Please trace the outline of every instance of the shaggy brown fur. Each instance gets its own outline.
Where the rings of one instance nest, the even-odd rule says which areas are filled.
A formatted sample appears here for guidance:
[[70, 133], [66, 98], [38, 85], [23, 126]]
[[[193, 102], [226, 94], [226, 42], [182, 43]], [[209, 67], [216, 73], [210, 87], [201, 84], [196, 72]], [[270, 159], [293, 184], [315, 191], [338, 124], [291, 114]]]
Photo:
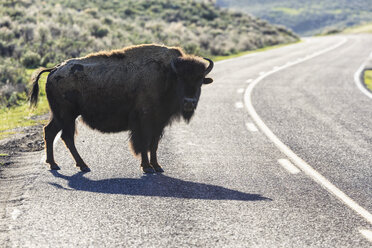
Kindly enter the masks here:
[[[163, 171], [157, 162], [156, 155], [156, 150], [164, 128], [174, 119], [182, 116], [187, 122], [191, 119], [197, 104], [200, 94], [200, 88], [203, 83], [210, 83], [214, 80], [205, 77], [213, 67], [213, 62], [199, 57], [187, 55], [179, 48], [153, 45], [134, 46], [112, 51], [95, 53], [80, 58], [67, 60], [53, 68], [39, 70], [34, 82], [34, 86], [31, 95], [31, 103], [36, 105], [38, 92], [38, 79], [43, 72], [51, 71], [47, 79], [46, 90], [48, 100], [53, 115], [50, 122], [45, 128], [45, 139], [47, 154], [47, 161], [53, 169], [59, 169], [53, 158], [53, 141], [57, 133], [62, 129], [62, 138], [71, 152], [78, 166], [84, 171], [89, 170], [76, 150], [74, 143], [75, 119], [80, 115], [89, 126], [104, 132], [116, 132], [130, 130], [132, 148], [136, 154], [141, 153], [142, 159], [141, 165], [144, 172]], [[149, 150], [151, 154], [150, 163], [147, 156]]]

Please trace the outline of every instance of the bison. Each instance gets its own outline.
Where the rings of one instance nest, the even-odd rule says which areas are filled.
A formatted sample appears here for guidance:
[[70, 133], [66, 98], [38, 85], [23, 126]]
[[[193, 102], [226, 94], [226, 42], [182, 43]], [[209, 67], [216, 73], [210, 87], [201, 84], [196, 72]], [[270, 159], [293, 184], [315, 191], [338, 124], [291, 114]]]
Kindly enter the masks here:
[[[89, 126], [102, 132], [112, 132], [129, 131], [131, 147], [135, 155], [141, 154], [141, 167], [144, 173], [164, 172], [162, 168], [158, 163], [156, 152], [165, 127], [175, 120], [183, 119], [188, 123], [192, 117], [197, 106], [203, 84], [211, 84], [214, 80], [205, 76], [213, 69], [213, 60], [185, 54], [181, 48], [149, 44], [145, 44], [116, 50], [93, 53], [81, 58], [70, 59], [52, 68], [40, 68], [32, 80], [33, 84], [30, 94], [31, 107], [37, 105], [39, 88], [38, 81], [42, 73], [49, 72], [45, 88], [48, 102], [51, 110], [51, 117], [49, 122], [44, 128], [44, 138], [46, 150], [46, 161], [50, 166], [50, 170], [60, 170], [59, 166], [55, 163], [53, 152], [53, 142], [58, 132], [62, 130], [61, 138], [71, 153], [80, 170], [86, 172], [90, 170], [79, 154], [74, 144], [75, 126], [75, 121], [78, 116]], [[150, 161], [148, 156], [150, 152]]]

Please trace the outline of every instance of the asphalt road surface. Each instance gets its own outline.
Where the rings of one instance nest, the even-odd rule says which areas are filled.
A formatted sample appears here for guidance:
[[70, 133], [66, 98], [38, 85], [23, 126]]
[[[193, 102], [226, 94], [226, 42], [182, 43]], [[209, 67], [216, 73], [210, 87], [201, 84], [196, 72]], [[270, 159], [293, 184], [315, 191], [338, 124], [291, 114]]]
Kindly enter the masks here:
[[140, 170], [139, 161], [130, 154], [127, 133], [102, 134], [78, 123], [77, 149], [93, 171], [84, 174], [78, 171], [69, 153], [60, 140], [56, 142], [56, 160], [62, 169], [57, 172], [50, 172], [44, 163], [44, 152], [36, 152], [20, 157], [13, 168], [8, 168], [8, 182], [8, 203], [2, 203], [2, 236], [4, 247], [372, 247], [372, 241], [372, 100], [360, 91], [356, 84], [354, 74], [371, 53], [372, 35], [357, 35], [310, 38], [300, 43], [217, 63], [211, 74], [214, 84], [204, 86], [196, 115], [189, 125], [177, 122], [167, 129], [159, 148], [159, 161], [165, 170], [163, 174], [143, 175]]

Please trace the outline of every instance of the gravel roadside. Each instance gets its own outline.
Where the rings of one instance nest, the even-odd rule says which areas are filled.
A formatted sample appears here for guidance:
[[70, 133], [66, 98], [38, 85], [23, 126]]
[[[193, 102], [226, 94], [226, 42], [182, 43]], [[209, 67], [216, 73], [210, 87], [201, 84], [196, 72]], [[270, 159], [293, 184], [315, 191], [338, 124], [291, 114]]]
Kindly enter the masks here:
[[[40, 152], [44, 149], [43, 132], [43, 125], [39, 124], [34, 126], [19, 128], [10, 131], [15, 132], [15, 134], [7, 138], [0, 141], [0, 226], [0, 244], [5, 245], [2, 247], [7, 247], [9, 230], [12, 228], [12, 221], [17, 213], [14, 211], [27, 200], [27, 190], [32, 187], [33, 183], [37, 176], [38, 172], [41, 168], [40, 164], [31, 164], [28, 162], [30, 157], [40, 156]], [[48, 114], [36, 117], [41, 120], [47, 120], [50, 114]]]

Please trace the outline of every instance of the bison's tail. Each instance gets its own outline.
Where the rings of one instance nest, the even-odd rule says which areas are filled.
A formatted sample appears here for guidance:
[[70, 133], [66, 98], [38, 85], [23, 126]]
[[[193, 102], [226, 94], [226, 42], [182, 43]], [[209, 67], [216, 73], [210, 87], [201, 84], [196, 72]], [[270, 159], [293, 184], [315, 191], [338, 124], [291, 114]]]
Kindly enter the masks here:
[[30, 106], [36, 106], [38, 101], [39, 89], [38, 81], [39, 81], [41, 74], [43, 74], [45, 72], [50, 72], [57, 67], [52, 67], [54, 68], [41, 68], [36, 71], [31, 79], [31, 83], [33, 84], [32, 88], [29, 94]]

